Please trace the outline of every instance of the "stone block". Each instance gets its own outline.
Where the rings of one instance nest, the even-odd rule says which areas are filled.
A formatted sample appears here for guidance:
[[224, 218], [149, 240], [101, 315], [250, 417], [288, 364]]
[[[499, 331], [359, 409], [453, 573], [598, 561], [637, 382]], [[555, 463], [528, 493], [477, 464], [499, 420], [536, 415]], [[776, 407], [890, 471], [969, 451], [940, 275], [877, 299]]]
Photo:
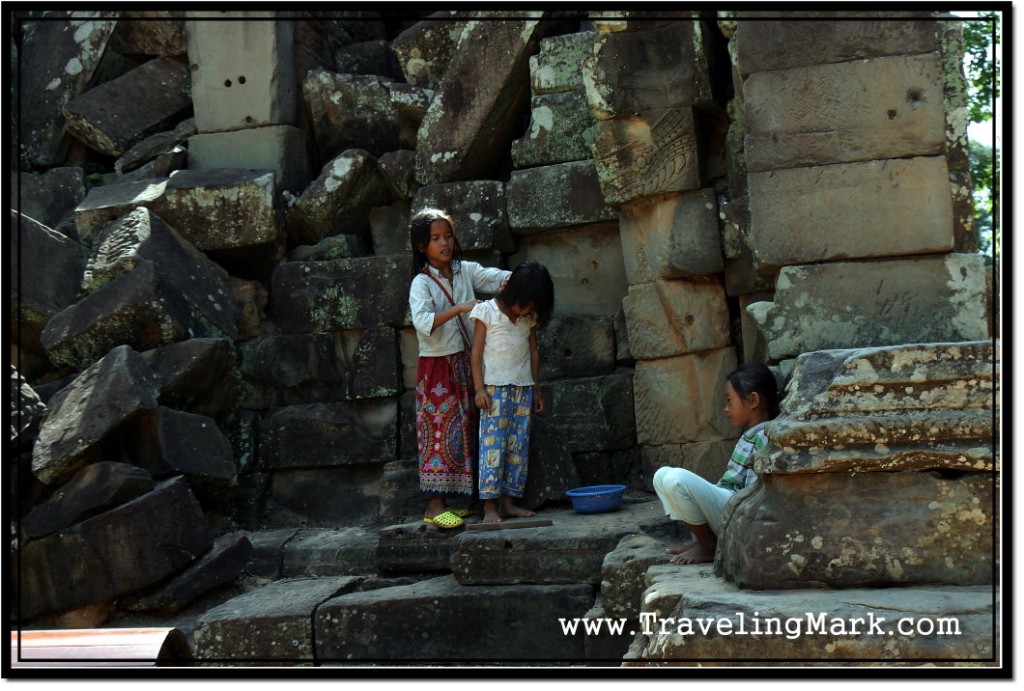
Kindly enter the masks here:
[[382, 76], [400, 82], [405, 80], [390, 40], [378, 39], [380, 40], [365, 41], [341, 47], [334, 53], [334, 65], [335, 71], [345, 74], [356, 74], [363, 75], [370, 74]]
[[356, 526], [334, 530], [301, 530], [284, 545], [282, 552], [282, 578], [345, 576], [373, 573], [378, 537]]
[[618, 211], [605, 203], [593, 161], [576, 161], [512, 172], [507, 188], [509, 225], [517, 235], [526, 235], [554, 229], [571, 227], [618, 220]]
[[628, 493], [635, 490], [650, 491], [644, 487], [641, 472], [640, 450], [636, 447], [628, 449], [596, 452], [585, 452], [574, 454], [573, 458], [580, 480], [580, 486], [611, 484], [625, 485]]
[[33, 450], [32, 471], [43, 483], [52, 484], [65, 480], [87, 461], [90, 452], [110, 433], [145, 410], [156, 408], [157, 383], [152, 372], [139, 355], [126, 346], [118, 346], [102, 359], [84, 371], [50, 400], [47, 413], [41, 422], [39, 435]]
[[502, 530], [461, 532], [455, 539], [455, 551], [451, 560], [451, 570], [462, 585], [556, 584], [587, 583], [597, 586], [600, 582], [603, 561], [625, 535], [642, 533], [645, 523], [657, 521], [663, 513], [659, 502], [625, 503], [618, 511], [596, 514], [581, 514], [570, 509], [546, 511], [541, 515], [552, 518], [554, 526]]
[[252, 546], [249, 540], [243, 533], [236, 532], [223, 535], [216, 539], [209, 551], [152, 593], [146, 595], [130, 606], [135, 610], [175, 613], [179, 612], [203, 595], [237, 580], [252, 553]]
[[420, 186], [415, 177], [415, 151], [407, 149], [387, 152], [379, 157], [378, 162], [381, 171], [388, 185], [394, 199], [411, 200]]
[[[65, 134], [64, 106], [74, 97], [84, 93], [93, 80], [117, 23], [115, 19], [104, 19], [94, 16], [87, 19], [74, 19], [69, 11], [38, 20], [24, 18], [19, 24], [21, 41], [18, 47], [18, 81], [25, 87], [18, 90], [17, 119], [20, 160], [26, 170], [62, 164], [69, 141]], [[39, 85], [49, 88], [30, 88]]]
[[645, 575], [650, 565], [667, 564], [672, 556], [666, 553], [666, 549], [678, 545], [666, 539], [643, 535], [629, 535], [621, 539], [613, 551], [607, 553], [602, 563], [601, 597], [606, 616], [636, 620], [640, 613], [644, 592], [647, 587]]
[[768, 358], [768, 346], [765, 339], [748, 309], [751, 304], [758, 302], [772, 301], [774, 292], [758, 292], [739, 295], [738, 299], [740, 312], [740, 322], [742, 353], [742, 363], [765, 362]]
[[517, 505], [530, 510], [535, 510], [549, 503], [565, 503], [565, 491], [582, 486], [572, 457], [558, 430], [544, 417], [536, 415], [532, 417], [528, 453], [528, 467], [526, 485], [522, 499], [517, 501]]
[[378, 460], [368, 458], [366, 463], [332, 467], [290, 468], [273, 470], [267, 494], [266, 506], [262, 514], [263, 521], [271, 525], [286, 525], [300, 527], [320, 527], [327, 528], [343, 525], [371, 524], [377, 522], [381, 496], [381, 483], [384, 465]]
[[159, 399], [161, 404], [176, 409], [217, 418], [234, 411], [240, 399], [241, 382], [236, 366], [236, 350], [233, 342], [226, 338], [191, 338], [185, 341], [143, 352], [142, 356], [158, 378], [160, 390]]
[[531, 235], [521, 238], [519, 251], [508, 258], [508, 265], [513, 267], [526, 260], [537, 259], [549, 270], [555, 289], [555, 314], [594, 317], [612, 316], [621, 310], [622, 299], [628, 292], [622, 256], [622, 248], [616, 223], [603, 223], [573, 228], [556, 233]]
[[991, 336], [986, 316], [989, 303], [986, 299], [983, 260], [980, 255], [948, 254], [929, 257], [869, 262], [840, 262], [829, 264], [784, 267], [779, 275], [774, 301], [753, 303], [748, 308], [768, 342], [769, 359], [776, 361], [814, 350], [935, 342], [986, 340]]
[[433, 89], [437, 86], [446, 72], [466, 23], [450, 17], [455, 11], [436, 12], [428, 19], [417, 22], [403, 31], [391, 42], [405, 79], [408, 83]]
[[[418, 516], [422, 511], [423, 506], [418, 506], [414, 522], [385, 527], [381, 530], [376, 555], [376, 567], [379, 572], [386, 574], [411, 573], [440, 573], [451, 574], [450, 561], [455, 549], [454, 537], [461, 531], [440, 529], [433, 525], [424, 523]], [[418, 504], [426, 505], [422, 497], [417, 491]]]
[[540, 52], [530, 58], [531, 88], [534, 95], [578, 91], [583, 91], [584, 85], [581, 64], [584, 59], [592, 54], [597, 36], [595, 31], [581, 31], [580, 32], [545, 38], [539, 42]]
[[140, 206], [149, 207], [163, 195], [167, 182], [164, 178], [134, 181], [123, 181], [91, 188], [87, 195], [75, 209], [75, 226], [80, 241], [85, 244], [90, 244], [95, 236], [113, 221]]
[[207, 551], [212, 543], [209, 527], [199, 505], [192, 496], [184, 479], [176, 478], [158, 484], [154, 489], [128, 502], [55, 534], [25, 543], [16, 555], [22, 573], [19, 608], [20, 615], [27, 618], [43, 613], [106, 602], [153, 585], [176, 572]]
[[655, 196], [625, 204], [621, 207], [619, 219], [627, 281], [632, 285], [663, 279], [682, 278], [723, 272], [724, 268], [721, 234], [718, 227], [717, 208], [714, 190], [707, 188], [699, 191]]
[[535, 41], [543, 37], [542, 11], [517, 12], [517, 18], [468, 23], [419, 128], [416, 144], [416, 179], [425, 184], [482, 178], [492, 169], [494, 161], [507, 151], [516, 130], [520, 126], [519, 117], [530, 97], [529, 58]]
[[696, 21], [678, 21], [644, 31], [630, 31], [598, 34], [591, 55], [583, 60], [583, 78], [592, 114], [600, 121], [646, 111], [660, 111], [686, 107], [713, 101], [708, 64], [708, 51], [700, 24]]
[[[317, 609], [314, 620], [317, 662], [324, 665], [382, 661], [433, 662], [502, 661], [583, 660], [583, 635], [565, 636], [558, 619], [583, 616], [593, 603], [592, 588], [587, 585], [521, 585], [462, 587], [449, 575], [412, 584], [343, 595], [327, 601]], [[438, 630], [464, 632], [458, 636], [435, 636]]]
[[561, 380], [541, 383], [541, 391], [547, 406], [544, 414], [566, 444], [571, 453], [623, 449], [634, 446], [636, 442], [636, 430], [634, 421], [632, 377], [627, 373], [615, 373], [608, 376]]
[[600, 122], [598, 140], [594, 144], [594, 159], [605, 201], [610, 204], [619, 204], [658, 194], [699, 189], [704, 181], [704, 157], [692, 107], [640, 112]]
[[406, 390], [415, 389], [417, 382], [416, 378], [419, 358], [418, 352], [418, 340], [414, 329], [412, 327], [400, 329], [400, 353], [402, 372], [402, 384]]
[[514, 168], [525, 168], [592, 159], [593, 155], [592, 147], [596, 140], [598, 130], [582, 90], [546, 94], [534, 95], [531, 101], [531, 119], [527, 134], [512, 142], [511, 151], [512, 160]]
[[994, 644], [998, 636], [994, 628], [996, 599], [992, 587], [913, 587], [848, 589], [838, 597], [835, 590], [759, 591], [743, 590], [719, 578], [710, 577], [702, 565], [682, 566], [654, 566], [648, 574], [653, 582], [646, 595], [639, 634], [624, 666], [642, 666], [661, 663], [706, 667], [729, 666], [746, 663], [791, 666], [794, 660], [830, 666], [927, 665], [990, 664], [997, 654]]
[[538, 332], [538, 347], [543, 354], [540, 364], [540, 379], [547, 380], [607, 375], [614, 370], [616, 362], [616, 348], [613, 318], [609, 317], [592, 318], [569, 315], [553, 316], [549, 323]]
[[193, 333], [198, 333], [198, 328], [184, 299], [161, 279], [152, 263], [142, 263], [135, 270], [122, 274], [95, 292], [54, 315], [42, 332], [40, 341], [52, 362], [83, 369], [119, 345], [127, 345], [139, 351], [186, 339]]
[[310, 178], [307, 161], [305, 131], [292, 125], [274, 125], [233, 131], [196, 134], [188, 139], [188, 169], [244, 168], [273, 170], [278, 185], [281, 189], [296, 192], [303, 190], [309, 182]]
[[144, 207], [139, 207], [118, 219], [99, 234], [85, 269], [81, 287], [92, 293], [118, 276], [134, 270], [141, 264], [150, 264], [163, 285], [180, 295], [181, 300], [187, 304], [190, 315], [195, 323], [190, 336], [237, 338], [236, 315], [229, 288], [228, 273], [185, 240], [159, 217]]
[[110, 40], [110, 47], [117, 52], [126, 55], [184, 56], [187, 52], [183, 12], [171, 10], [138, 11], [132, 10], [132, 21], [120, 21]]
[[52, 229], [73, 214], [75, 208], [86, 196], [85, 176], [82, 168], [78, 166], [65, 166], [51, 169], [40, 175], [28, 173], [12, 173], [11, 179], [14, 207], [18, 212]]
[[322, 160], [328, 160], [349, 149], [364, 149], [376, 157], [390, 151], [415, 148], [417, 131], [430, 103], [433, 92], [428, 89], [410, 84], [396, 83], [384, 77], [368, 75], [337, 74], [320, 69], [312, 69], [306, 76], [302, 85], [305, 102], [309, 109], [312, 128]]
[[[372, 254], [379, 255], [399, 254], [411, 256], [410, 234], [409, 230], [411, 214], [409, 201], [397, 200], [393, 204], [372, 208], [369, 214], [370, 231], [372, 246]], [[324, 259], [345, 257], [324, 257]], [[361, 256], [353, 254], [351, 256]]]
[[[464, 251], [496, 250], [507, 254], [516, 250], [516, 239], [511, 235], [506, 210], [506, 188], [502, 182], [489, 180], [433, 184], [420, 187], [416, 192], [409, 209], [410, 217], [427, 208], [445, 209], [453, 219], [455, 235]], [[405, 235], [408, 243], [409, 231], [407, 225]]]
[[193, 98], [198, 130], [202, 133], [235, 130], [262, 126], [295, 124], [298, 99], [294, 39], [295, 21], [259, 21], [235, 20], [219, 17], [219, 21], [186, 20], [187, 47], [191, 63]]
[[918, 344], [881, 348], [821, 351], [800, 355], [790, 378], [782, 413], [768, 428], [770, 443], [757, 463], [758, 471], [777, 474], [815, 472], [851, 472], [929, 470], [994, 472], [998, 463], [993, 444], [995, 431], [996, 382], [1001, 366], [993, 341]]
[[94, 150], [107, 155], [117, 157], [146, 137], [174, 125], [191, 108], [190, 78], [188, 66], [179, 58], [159, 57], [148, 61], [116, 78], [105, 82], [70, 100], [64, 108], [66, 130]]
[[659, 281], [631, 286], [623, 304], [628, 326], [628, 335], [632, 356], [639, 359], [655, 359], [723, 348], [730, 344], [730, 322], [724, 287], [718, 278], [710, 278], [705, 280], [683, 280]]
[[232, 599], [206, 612], [197, 623], [195, 631], [195, 655], [197, 659], [239, 664], [312, 662], [314, 655], [313, 615], [324, 602], [335, 596], [356, 590], [361, 580], [350, 575], [329, 578], [300, 578], [280, 580]]
[[280, 202], [274, 174], [268, 170], [223, 169], [181, 170], [173, 173], [167, 181], [163, 195], [154, 203], [148, 206], [200, 250], [223, 250], [252, 247], [280, 241], [282, 233]]
[[[922, 54], [939, 50], [941, 21], [924, 19], [898, 18], [888, 9], [872, 12], [858, 12], [855, 18], [847, 12], [818, 12], [804, 13], [790, 21], [779, 21], [774, 17], [759, 20], [745, 13], [749, 18], [737, 23], [735, 63], [741, 76], [745, 78], [752, 73], [831, 63], [851, 62], [881, 56]], [[802, 46], [799, 51], [792, 49], [796, 45]]]
[[[940, 156], [853, 163], [752, 173], [748, 177], [750, 194], [751, 244], [757, 262], [771, 267], [832, 260], [946, 252], [953, 248], [953, 221], [949, 179], [945, 158]], [[871, 215], [863, 213], [870, 207]]]
[[248, 341], [240, 346], [241, 360], [240, 371], [247, 383], [247, 406], [254, 408], [266, 408], [296, 404], [394, 396], [399, 393], [397, 340], [395, 330], [389, 327], [375, 327], [363, 332], [322, 332], [307, 334], [269, 336]]
[[[85, 265], [85, 253], [78, 243], [29, 217], [11, 210], [12, 220], [17, 230], [9, 234], [10, 240], [11, 260], [9, 266], [12, 303], [8, 323], [13, 333], [18, 333], [20, 345], [42, 353], [41, 334], [46, 325], [54, 315], [73, 304], [78, 292]], [[44, 266], [46, 271], [30, 270], [25, 272], [22, 267], [35, 269]]]
[[409, 268], [408, 257], [393, 255], [389, 256], [309, 262], [288, 262], [278, 265], [272, 276], [272, 295], [277, 310], [279, 327], [283, 333], [303, 333], [344, 329], [363, 329], [379, 326], [402, 327], [408, 323], [408, 300]]
[[[425, 502], [419, 490], [419, 463], [417, 457], [392, 461], [384, 465], [381, 483], [381, 500], [379, 513], [382, 518], [394, 521], [412, 520], [422, 513]], [[404, 424], [406, 416], [403, 396], [400, 411], [400, 419]], [[407, 451], [400, 440], [399, 454], [404, 456]], [[414, 426], [410, 424], [409, 427], [414, 435]], [[399, 433], [404, 437], [404, 429]], [[416, 453], [414, 448], [411, 453]]]
[[724, 384], [726, 376], [737, 367], [735, 350], [731, 347], [717, 350], [637, 363], [634, 378], [634, 389], [637, 441], [643, 446], [713, 441], [736, 436], [737, 430], [724, 414]]
[[394, 459], [397, 434], [397, 402], [391, 398], [359, 405], [343, 403], [319, 403], [288, 406], [271, 410], [262, 421], [259, 453], [261, 466], [266, 469], [304, 468], [373, 463], [384, 463]]
[[179, 475], [185, 476], [197, 497], [204, 503], [224, 494], [236, 475], [236, 467], [230, 443], [210, 417], [159, 407], [142, 415], [126, 444], [132, 461], [159, 479]]
[[945, 477], [933, 472], [822, 472], [766, 476], [727, 506], [722, 538], [719, 542], [718, 573], [742, 588], [767, 589], [817, 588], [848, 588], [942, 584], [963, 586], [993, 583], [996, 479], [989, 473], [967, 473], [959, 477]]
[[187, 155], [187, 150], [180, 145], [175, 145], [166, 151], [156, 154], [154, 158], [131, 171], [120, 176], [118, 182], [135, 182], [157, 178], [166, 178], [176, 171], [188, 168]]
[[314, 244], [326, 237], [340, 233], [365, 235], [369, 227], [368, 218], [371, 208], [388, 202], [389, 195], [375, 160], [367, 151], [353, 149], [345, 151], [324, 165], [318, 178], [305, 189], [285, 215], [285, 226], [289, 238], [292, 242], [302, 244]]
[[943, 68], [937, 52], [922, 55], [890, 57], [751, 74], [744, 84], [744, 119], [747, 130], [744, 147], [747, 169], [752, 172], [837, 163], [941, 155], [945, 148], [946, 128]]
[[[608, 663], [619, 665], [623, 657], [628, 651], [632, 636], [628, 634], [636, 630], [635, 621], [622, 622], [623, 630], [615, 631], [608, 631], [603, 628], [607, 613], [603, 606], [603, 597], [599, 594], [594, 605], [584, 616], [583, 620], [591, 620], [590, 626], [595, 627], [597, 634], [588, 634], [584, 641], [585, 658], [587, 666], [608, 666]], [[617, 626], [618, 622], [612, 624]]]
[[[114, 163], [114, 171], [124, 179], [128, 173], [134, 172], [138, 174], [156, 159], [166, 154], [180, 150], [184, 151], [180, 145], [186, 144], [191, 136], [196, 135], [195, 117], [190, 117], [177, 124], [173, 129], [152, 134], [133, 145], [120, 156]], [[168, 177], [169, 173], [160, 176], [152, 175], [142, 177]]]
[[44, 502], [35, 506], [19, 523], [21, 539], [27, 541], [54, 533], [150, 491], [154, 485], [152, 477], [143, 469], [129, 464], [106, 461], [101, 461], [83, 467], [65, 484], [59, 488]]
[[244, 569], [247, 574], [277, 580], [281, 578], [284, 546], [298, 533], [298, 529], [290, 528], [266, 530], [247, 533], [247, 535], [252, 546], [252, 554]]

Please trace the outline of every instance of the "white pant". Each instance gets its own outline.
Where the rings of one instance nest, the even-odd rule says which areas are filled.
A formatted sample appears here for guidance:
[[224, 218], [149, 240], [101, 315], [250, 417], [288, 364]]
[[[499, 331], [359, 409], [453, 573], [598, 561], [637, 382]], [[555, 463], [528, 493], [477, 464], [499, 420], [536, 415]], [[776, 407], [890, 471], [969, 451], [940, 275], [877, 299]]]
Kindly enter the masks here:
[[725, 504], [735, 492], [709, 482], [695, 473], [682, 468], [662, 467], [653, 476], [653, 486], [666, 512], [670, 518], [694, 525], [708, 524], [713, 532], [718, 535], [722, 526]]

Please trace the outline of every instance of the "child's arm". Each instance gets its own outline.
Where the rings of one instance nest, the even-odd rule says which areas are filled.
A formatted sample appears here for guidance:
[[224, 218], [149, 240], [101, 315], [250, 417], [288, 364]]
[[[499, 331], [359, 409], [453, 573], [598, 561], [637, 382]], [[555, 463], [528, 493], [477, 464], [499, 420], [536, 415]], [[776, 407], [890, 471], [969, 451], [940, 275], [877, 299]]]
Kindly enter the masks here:
[[468, 313], [480, 301], [474, 299], [438, 312], [434, 311], [434, 303], [427, 280], [420, 280], [418, 276], [413, 282], [410, 289], [409, 303], [413, 326], [419, 331], [428, 336], [439, 327], [462, 313]]
[[492, 402], [484, 384], [483, 369], [483, 351], [486, 339], [487, 326], [481, 320], [476, 319], [473, 343], [471, 351], [471, 369], [475, 394], [474, 401], [478, 408], [482, 410], [490, 410]]
[[531, 329], [529, 338], [530, 342], [530, 348], [531, 370], [534, 383], [533, 390], [534, 411], [538, 413], [544, 412], [545, 408], [545, 404], [541, 394], [539, 379], [539, 366], [540, 362], [539, 349], [536, 333], [536, 325]]

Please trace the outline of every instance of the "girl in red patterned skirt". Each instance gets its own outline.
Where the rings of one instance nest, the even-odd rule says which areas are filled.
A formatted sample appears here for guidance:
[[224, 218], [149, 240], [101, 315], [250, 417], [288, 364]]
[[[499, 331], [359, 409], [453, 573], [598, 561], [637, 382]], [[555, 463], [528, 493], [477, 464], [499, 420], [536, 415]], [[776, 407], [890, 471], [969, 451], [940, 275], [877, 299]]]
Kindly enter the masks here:
[[473, 470], [476, 457], [478, 414], [473, 402], [473, 388], [470, 364], [470, 349], [473, 338], [473, 324], [464, 317], [478, 302], [474, 292], [497, 293], [511, 271], [487, 267], [461, 258], [461, 247], [455, 235], [453, 221], [445, 211], [427, 208], [411, 218], [410, 237], [413, 259], [413, 271], [409, 297], [410, 313], [417, 336], [419, 353], [416, 390], [416, 429], [421, 491], [429, 498], [423, 520], [445, 529], [461, 527], [465, 511], [448, 509], [448, 497], [462, 495], [473, 497], [475, 486]]

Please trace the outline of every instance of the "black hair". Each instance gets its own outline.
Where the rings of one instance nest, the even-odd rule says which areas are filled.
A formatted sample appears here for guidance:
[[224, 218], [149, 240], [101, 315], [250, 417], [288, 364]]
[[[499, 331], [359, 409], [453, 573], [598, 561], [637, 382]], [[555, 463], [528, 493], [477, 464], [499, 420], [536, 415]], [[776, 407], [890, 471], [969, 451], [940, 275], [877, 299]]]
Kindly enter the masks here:
[[554, 304], [554, 289], [552, 280], [547, 269], [538, 260], [527, 260], [515, 267], [504, 288], [498, 296], [503, 305], [526, 307], [533, 305], [538, 323], [538, 328], [545, 326], [550, 319]]
[[762, 363], [747, 363], [738, 368], [728, 375], [727, 379], [737, 393], [745, 397], [757, 392], [765, 405], [770, 419], [775, 418], [779, 412], [779, 402], [780, 398], [777, 381], [769, 368]]
[[430, 228], [434, 221], [441, 220], [447, 222], [452, 231], [454, 238], [454, 246], [452, 254], [452, 260], [453, 268], [462, 261], [462, 249], [455, 232], [455, 224], [447, 212], [434, 208], [427, 208], [416, 213], [410, 220], [410, 243], [412, 251], [412, 277], [422, 272], [428, 260], [425, 253], [419, 248], [429, 243], [430, 239]]

